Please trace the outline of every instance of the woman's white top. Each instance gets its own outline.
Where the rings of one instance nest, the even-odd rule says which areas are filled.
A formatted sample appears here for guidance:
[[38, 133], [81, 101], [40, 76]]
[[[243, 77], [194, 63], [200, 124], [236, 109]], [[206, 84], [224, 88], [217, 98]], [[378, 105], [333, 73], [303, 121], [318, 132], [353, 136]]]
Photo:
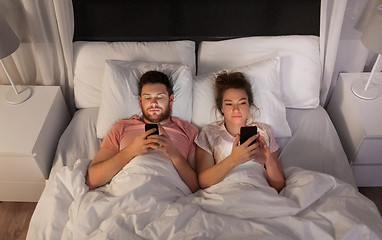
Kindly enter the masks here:
[[[203, 127], [199, 134], [195, 139], [195, 143], [201, 148], [212, 155], [217, 164], [231, 154], [233, 145], [235, 138], [227, 131], [223, 121], [217, 121]], [[276, 141], [271, 129], [267, 124], [261, 123], [254, 123], [249, 125], [253, 126], [257, 126], [258, 131], [270, 149], [270, 152], [274, 152], [278, 150], [279, 146]]]

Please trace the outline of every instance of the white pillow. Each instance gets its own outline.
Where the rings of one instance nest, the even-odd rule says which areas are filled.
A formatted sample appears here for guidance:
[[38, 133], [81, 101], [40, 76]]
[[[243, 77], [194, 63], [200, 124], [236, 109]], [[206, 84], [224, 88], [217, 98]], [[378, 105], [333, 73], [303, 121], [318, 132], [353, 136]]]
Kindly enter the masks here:
[[75, 103], [77, 108], [98, 107], [101, 101], [102, 79], [105, 67], [105, 60], [109, 59], [122, 60], [133, 62], [158, 62], [185, 65], [189, 66], [194, 76], [196, 71], [195, 50], [195, 43], [192, 41], [179, 41], [157, 42], [92, 42], [78, 41], [74, 43], [74, 61], [73, 65], [74, 75], [74, 85]]
[[202, 42], [199, 48], [198, 59], [198, 75], [213, 72], [225, 68], [232, 68], [247, 65], [264, 59], [277, 52], [280, 57], [280, 72], [281, 90], [283, 94], [285, 106], [292, 108], [316, 108], [319, 104], [319, 98], [321, 78], [321, 65], [319, 51], [319, 38], [316, 36], [310, 36], [295, 35], [291, 36], [263, 37], [251, 37], [220, 41], [210, 42]]
[[191, 121], [192, 109], [192, 76], [190, 68], [185, 65], [181, 65], [165, 63], [135, 62], [130, 62], [118, 60], [106, 60], [105, 73], [103, 79], [102, 94], [101, 103], [99, 109], [97, 124], [97, 138], [104, 138], [112, 124], [116, 121], [123, 118], [128, 118], [135, 114], [141, 113], [138, 98], [138, 83], [141, 76], [146, 72], [152, 70], [160, 71], [166, 74], [173, 83], [174, 99], [172, 110], [172, 115], [187, 121]]
[[[254, 113], [255, 121], [265, 123], [271, 126], [276, 137], [291, 137], [291, 131], [288, 123], [286, 119], [286, 112], [280, 87], [279, 78], [279, 57], [274, 57], [267, 60], [238, 68], [226, 69], [227, 72], [242, 72], [246, 78], [251, 83], [254, 100], [254, 104], [259, 108], [260, 113], [256, 112]], [[220, 71], [214, 73], [201, 75], [197, 76], [194, 82], [193, 91], [193, 110], [192, 123], [201, 128], [207, 124], [223, 118], [215, 106], [215, 100], [214, 85], [216, 76]]]

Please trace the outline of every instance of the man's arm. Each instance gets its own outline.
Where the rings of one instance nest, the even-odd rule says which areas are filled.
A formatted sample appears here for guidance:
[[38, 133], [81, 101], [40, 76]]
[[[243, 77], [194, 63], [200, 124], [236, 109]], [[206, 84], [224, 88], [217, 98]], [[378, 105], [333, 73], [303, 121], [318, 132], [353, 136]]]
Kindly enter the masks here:
[[115, 176], [132, 158], [122, 151], [115, 153], [115, 152], [105, 148], [101, 148], [95, 157], [90, 164], [88, 170], [86, 178], [86, 183], [91, 191], [92, 190], [109, 182], [111, 178]]
[[107, 183], [127, 164], [136, 156], [148, 151], [151, 145], [147, 139], [146, 139], [149, 134], [155, 131], [154, 129], [151, 129], [136, 138], [133, 143], [126, 147], [118, 153], [105, 148], [101, 148], [95, 157], [90, 164], [88, 170], [86, 178], [86, 183], [91, 191], [92, 190]]
[[197, 179], [197, 175], [192, 165], [192, 168], [189, 163], [194, 165], [195, 159], [195, 155], [194, 153], [188, 156], [188, 159], [185, 159], [172, 142], [171, 139], [161, 125], [162, 124], [158, 124], [160, 131], [163, 135], [153, 135], [148, 137], [148, 140], [155, 144], [151, 147], [163, 152], [172, 162], [177, 171], [181, 178], [186, 184], [193, 193], [200, 189], [199, 184]]
[[195, 170], [190, 166], [188, 162], [190, 161], [194, 161], [195, 157], [195, 153], [191, 154], [188, 161], [179, 153], [179, 156], [174, 156], [171, 160], [177, 171], [182, 179], [190, 189], [193, 192], [195, 192], [200, 189], [200, 188]]

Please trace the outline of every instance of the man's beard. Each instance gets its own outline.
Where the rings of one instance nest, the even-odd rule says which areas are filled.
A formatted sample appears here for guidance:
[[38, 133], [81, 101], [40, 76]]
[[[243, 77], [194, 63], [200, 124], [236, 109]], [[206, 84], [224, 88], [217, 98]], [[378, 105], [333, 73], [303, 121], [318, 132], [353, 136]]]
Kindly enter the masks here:
[[142, 107], [141, 106], [142, 114], [144, 119], [149, 121], [150, 122], [154, 123], [158, 123], [169, 118], [172, 112], [171, 109], [170, 102], [167, 107], [168, 108], [162, 109], [164, 110], [162, 113], [158, 114], [150, 115], [146, 109], [146, 111], [142, 109]]

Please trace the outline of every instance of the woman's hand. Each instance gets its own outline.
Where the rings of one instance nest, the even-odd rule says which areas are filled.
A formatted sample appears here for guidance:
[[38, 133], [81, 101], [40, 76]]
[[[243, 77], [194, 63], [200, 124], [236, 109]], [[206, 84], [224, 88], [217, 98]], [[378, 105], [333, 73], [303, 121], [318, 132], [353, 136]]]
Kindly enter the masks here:
[[260, 135], [257, 139], [257, 143], [259, 143], [254, 157], [256, 161], [262, 164], [265, 164], [272, 159], [271, 153], [269, 148], [262, 137]]
[[233, 144], [232, 151], [228, 158], [231, 160], [229, 161], [234, 161], [236, 166], [237, 165], [238, 165], [246, 162], [250, 160], [255, 158], [258, 151], [259, 146], [259, 141], [256, 141], [254, 144], [250, 145], [253, 141], [259, 137], [259, 133], [257, 133], [242, 144], [239, 145], [240, 138], [239, 134], [236, 138]]

